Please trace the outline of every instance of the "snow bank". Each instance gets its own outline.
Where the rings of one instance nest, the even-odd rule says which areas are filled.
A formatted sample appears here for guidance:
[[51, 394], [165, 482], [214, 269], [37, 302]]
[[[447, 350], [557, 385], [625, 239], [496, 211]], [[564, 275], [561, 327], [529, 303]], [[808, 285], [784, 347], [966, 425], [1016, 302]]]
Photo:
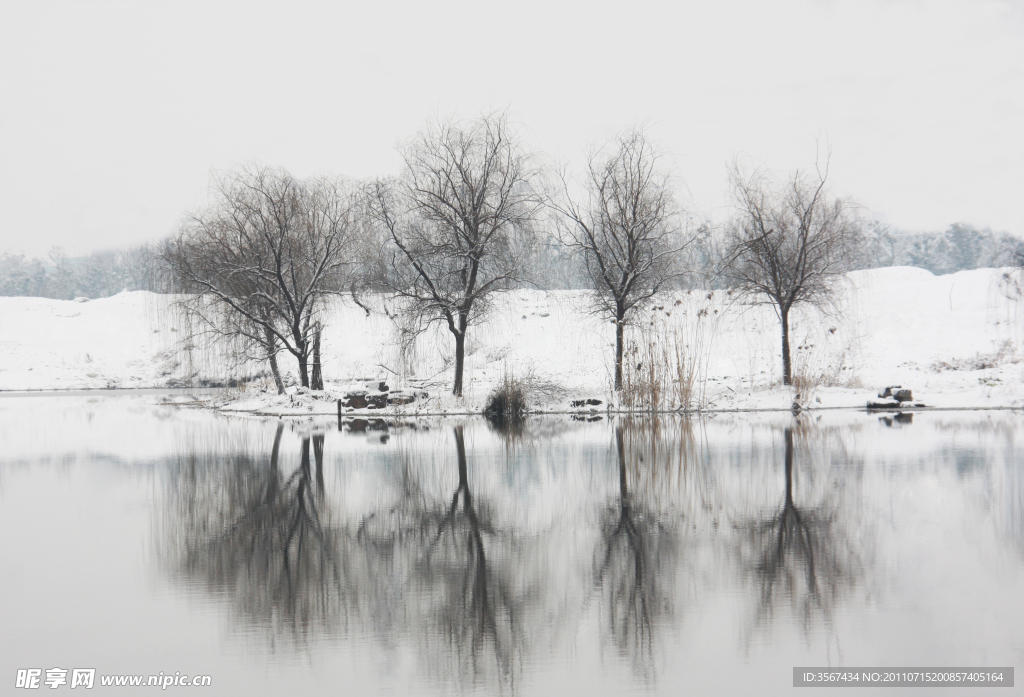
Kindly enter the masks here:
[[165, 386], [171, 378], [180, 377], [183, 371], [175, 349], [176, 333], [166, 320], [168, 299], [150, 292], [124, 292], [109, 298], [91, 301], [62, 301], [36, 298], [0, 297], [0, 389], [14, 390]]
[[[914, 390], [914, 400], [941, 407], [1024, 407], [1021, 300], [1009, 289], [1005, 269], [983, 269], [936, 277], [925, 270], [899, 267], [849, 273], [836, 314], [797, 311], [790, 328], [795, 370], [802, 378], [796, 389], [782, 388], [779, 323], [770, 307], [745, 305], [725, 291], [680, 293], [663, 296], [640, 316], [628, 339], [628, 361], [643, 363], [643, 347], [671, 341], [701, 366], [697, 402], [709, 409], [789, 408], [795, 400], [805, 407], [861, 407], [883, 387], [897, 384]], [[497, 298], [486, 317], [469, 329], [464, 400], [450, 398], [453, 344], [445, 328], [435, 324], [409, 343], [383, 311], [383, 299], [369, 315], [351, 302], [339, 301], [329, 309], [323, 345], [323, 368], [329, 394], [277, 397], [251, 382], [233, 408], [268, 413], [335, 413], [335, 399], [369, 381], [387, 381], [391, 387], [425, 390], [431, 397], [395, 411], [427, 413], [480, 410], [492, 386], [508, 374], [528, 380], [537, 406], [566, 410], [570, 399], [599, 398], [605, 406], [612, 400], [613, 325], [588, 311], [587, 293], [580, 291], [516, 291]], [[0, 297], [0, 390], [166, 386], [188, 378], [226, 379], [236, 372], [208, 352], [201, 357], [180, 351], [169, 308], [171, 297], [129, 291], [107, 299], [79, 302]], [[294, 368], [286, 355], [283, 366]], [[264, 369], [251, 365], [250, 374]]]

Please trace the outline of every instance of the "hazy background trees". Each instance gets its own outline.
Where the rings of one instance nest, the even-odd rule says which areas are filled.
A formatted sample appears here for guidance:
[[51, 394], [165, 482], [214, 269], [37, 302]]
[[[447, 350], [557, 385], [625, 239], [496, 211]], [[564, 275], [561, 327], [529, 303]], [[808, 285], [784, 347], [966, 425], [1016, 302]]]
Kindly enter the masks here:
[[493, 292], [518, 287], [526, 278], [525, 264], [534, 245], [534, 222], [542, 201], [537, 188], [539, 174], [503, 113], [465, 122], [451, 121], [434, 124], [401, 149], [404, 162], [402, 174], [394, 180], [379, 180], [369, 187], [370, 211], [388, 240], [383, 250], [386, 286], [406, 302], [405, 309], [427, 322], [442, 321], [450, 331], [455, 341], [453, 395], [462, 396], [466, 334], [469, 327], [486, 308]]
[[[357, 246], [357, 196], [354, 188], [342, 180], [320, 177], [301, 182], [282, 169], [252, 166], [225, 175], [215, 182], [213, 204], [186, 222], [177, 236], [167, 244], [162, 254], [183, 297], [178, 305], [197, 331], [230, 339], [245, 357], [269, 360], [280, 392], [284, 390], [274, 357], [284, 349], [296, 359], [301, 386], [310, 387], [310, 361], [312, 357], [314, 383], [319, 374], [319, 339], [324, 320], [321, 311], [326, 298], [343, 290], [354, 267]], [[322, 382], [312, 387], [322, 390]]]
[[678, 209], [668, 175], [661, 169], [657, 152], [641, 130], [624, 133], [610, 147], [592, 154], [582, 186], [584, 193], [579, 197], [572, 195], [569, 182], [563, 177], [563, 196], [554, 205], [563, 231], [562, 242], [579, 256], [593, 292], [594, 311], [615, 323], [614, 389], [621, 390], [624, 330], [635, 310], [680, 275], [680, 255], [686, 244], [679, 222]]
[[158, 244], [149, 244], [118, 250], [102, 251], [81, 257], [70, 257], [60, 248], [52, 249], [46, 259], [30, 258], [21, 253], [5, 252], [0, 256], [0, 296], [26, 296], [68, 300], [78, 297], [98, 298], [111, 296], [124, 290], [143, 290], [161, 293], [171, 290], [166, 270], [160, 259]]
[[865, 240], [866, 244], [864, 265], [868, 267], [912, 266], [926, 269], [937, 275], [952, 273], [962, 270], [1015, 265], [1015, 259], [1024, 252], [1024, 240], [1005, 232], [996, 233], [986, 228], [979, 228], [963, 222], [957, 222], [942, 231], [910, 233], [898, 230], [878, 221], [869, 221], [865, 226]]
[[839, 280], [855, 263], [862, 246], [861, 230], [853, 215], [853, 204], [844, 199], [832, 197], [827, 188], [827, 164], [810, 177], [795, 170], [785, 181], [779, 181], [766, 171], [758, 170], [747, 176], [735, 165], [730, 174], [737, 214], [727, 228], [728, 250], [724, 268], [726, 275], [749, 303], [770, 305], [778, 315], [781, 325], [783, 381], [786, 386], [793, 382], [789, 340], [790, 311], [797, 305], [806, 305], [825, 310], [833, 307]]
[[[96, 252], [83, 256], [71, 256], [56, 248], [43, 259], [11, 251], [0, 253], [0, 297], [24, 296], [71, 300], [75, 297], [104, 298], [125, 291], [172, 292], [168, 271], [160, 256], [160, 243]], [[1024, 259], [1024, 240], [1015, 235], [959, 222], [939, 231], [908, 232], [875, 220], [868, 220], [863, 225], [864, 249], [854, 268], [875, 268], [895, 266], [915, 266], [940, 275], [964, 270], [1020, 265], [1017, 259]], [[552, 230], [538, 229], [538, 243], [528, 255], [526, 264], [533, 287], [548, 290], [588, 288], [591, 283], [585, 269], [572, 264], [570, 250], [559, 242]], [[685, 288], [719, 288], [727, 286], [726, 279], [715, 272], [724, 256], [723, 239], [713, 222], [706, 221], [695, 225], [693, 239], [683, 252], [683, 267], [676, 283]], [[961, 253], [962, 247], [952, 240], [957, 238], [971, 243], [966, 246], [967, 254]], [[374, 244], [368, 232], [362, 240], [365, 247]], [[365, 283], [362, 288], [380, 288]]]

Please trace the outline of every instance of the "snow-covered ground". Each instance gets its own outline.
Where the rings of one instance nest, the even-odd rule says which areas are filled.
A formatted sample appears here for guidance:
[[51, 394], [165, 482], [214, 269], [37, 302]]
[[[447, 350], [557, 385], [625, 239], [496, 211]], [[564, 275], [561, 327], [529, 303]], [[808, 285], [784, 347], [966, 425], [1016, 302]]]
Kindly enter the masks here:
[[[899, 267], [849, 273], [837, 313], [801, 312], [790, 322], [797, 388], [781, 387], [780, 326], [771, 308], [743, 305], [725, 291], [679, 293], [659, 298], [630, 331], [627, 346], [630, 380], [641, 380], [655, 364], [665, 405], [719, 409], [788, 409], [796, 399], [806, 408], [862, 407], [885, 385], [900, 385], [913, 390], [915, 400], [936, 407], [1024, 407], [1024, 305], [1007, 280], [1008, 269], [983, 269], [936, 277], [923, 269]], [[383, 311], [381, 298], [369, 315], [352, 303], [339, 301], [328, 312], [322, 357], [327, 394], [276, 396], [265, 380], [254, 380], [219, 406], [233, 410], [288, 414], [336, 413], [336, 397], [384, 380], [390, 388], [426, 392], [430, 397], [384, 411], [411, 413], [479, 412], [494, 386], [508, 375], [526, 382], [535, 409], [567, 410], [572, 399], [598, 399], [602, 412], [612, 400], [613, 325], [592, 314], [584, 291], [515, 291], [496, 299], [488, 315], [469, 328], [464, 399], [451, 397], [453, 341], [445, 328], [435, 324], [402, 350], [401, 331]], [[182, 351], [168, 296], [128, 291], [111, 298], [82, 302], [0, 297], [0, 390], [160, 387], [192, 380], [223, 380], [240, 374], [207, 348]], [[688, 397], [664, 373], [694, 364]], [[282, 367], [294, 371], [293, 361], [285, 354]]]

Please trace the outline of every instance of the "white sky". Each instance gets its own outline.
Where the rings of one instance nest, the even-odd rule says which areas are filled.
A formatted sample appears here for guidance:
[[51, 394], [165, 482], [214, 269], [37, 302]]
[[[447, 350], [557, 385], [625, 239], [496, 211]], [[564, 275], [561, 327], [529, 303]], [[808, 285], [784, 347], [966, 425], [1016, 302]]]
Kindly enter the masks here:
[[719, 0], [643, 2], [340, 2], [0, 0], [0, 249], [42, 255], [55, 244], [77, 253], [159, 239], [175, 231], [184, 212], [202, 204], [211, 171], [251, 160], [285, 167], [300, 177], [326, 171], [362, 178], [398, 172], [397, 141], [413, 136], [431, 115], [471, 116], [508, 106], [530, 147], [553, 158], [579, 163], [589, 144], [641, 123], [669, 154], [696, 216], [726, 216], [726, 164], [735, 158], [781, 171], [814, 165], [817, 139], [831, 146], [834, 191], [854, 197], [898, 228], [939, 229], [958, 220], [1024, 235], [1024, 3], [1019, 0]]

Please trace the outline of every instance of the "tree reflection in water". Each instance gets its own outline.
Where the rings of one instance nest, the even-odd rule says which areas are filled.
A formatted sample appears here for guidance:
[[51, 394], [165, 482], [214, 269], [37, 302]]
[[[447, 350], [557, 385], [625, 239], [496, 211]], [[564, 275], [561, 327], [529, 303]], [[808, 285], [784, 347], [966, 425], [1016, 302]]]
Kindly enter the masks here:
[[325, 496], [323, 434], [300, 436], [297, 467], [282, 467], [282, 425], [278, 425], [268, 458], [242, 452], [220, 457], [191, 454], [183, 460], [178, 485], [170, 499], [170, 559], [177, 575], [229, 601], [245, 628], [258, 627], [270, 640], [305, 645], [330, 634], [371, 638], [375, 651], [412, 644], [421, 669], [442, 687], [514, 691], [533, 648], [574, 645], [591, 615], [601, 626], [600, 647], [611, 647], [642, 681], [652, 683], [664, 634], [689, 609], [742, 581], [754, 606], [757, 628], [772, 624], [777, 608], [792, 608], [806, 632], [817, 620], [829, 621], [836, 605], [862, 580], [860, 553], [849, 530], [852, 512], [827, 444], [810, 458], [811, 445], [827, 441], [826, 430], [798, 422], [784, 429], [784, 483], [781, 505], [776, 503], [777, 477], [775, 450], [760, 445], [744, 451], [732, 436], [708, 447], [699, 421], [618, 419], [611, 450], [604, 438], [546, 437], [519, 430], [505, 444], [505, 472], [482, 466], [467, 451], [467, 426], [416, 431], [375, 452], [371, 467], [342, 470], [343, 482], [368, 482], [367, 493]]
[[488, 520], [479, 516], [470, 490], [463, 427], [455, 426], [454, 432], [458, 462], [458, 484], [449, 508], [427, 548], [419, 568], [419, 581], [422, 587], [439, 600], [434, 615], [438, 628], [455, 654], [460, 673], [467, 669], [475, 675], [479, 672], [482, 655], [491, 652], [500, 678], [508, 683], [512, 680], [514, 663], [519, 636], [520, 604], [507, 580], [507, 574], [493, 563], [489, 564], [484, 541], [485, 535], [493, 539], [494, 531]]
[[860, 553], [846, 527], [842, 511], [836, 499], [841, 486], [837, 481], [826, 487], [820, 501], [813, 508], [797, 506], [794, 485], [794, 439], [797, 434], [806, 443], [810, 438], [824, 434], [799, 423], [784, 428], [784, 492], [781, 505], [772, 516], [751, 526], [746, 565], [751, 578], [759, 585], [755, 618], [759, 627], [770, 623], [778, 605], [791, 608], [806, 633], [810, 631], [816, 619], [828, 624], [837, 603], [857, 586], [862, 577], [863, 567]]
[[511, 689], [522, 661], [523, 643], [522, 618], [529, 593], [518, 590], [515, 582], [514, 531], [496, 532], [486, 508], [475, 501], [470, 483], [463, 425], [453, 427], [458, 478], [450, 503], [441, 507], [425, 498], [413, 467], [403, 467], [403, 499], [386, 514], [372, 512], [359, 527], [359, 539], [379, 580], [389, 576], [402, 591], [388, 599], [387, 616], [404, 619], [403, 630], [416, 629], [429, 658], [423, 663], [442, 680], [467, 687], [487, 682]]
[[283, 425], [278, 425], [268, 463], [245, 453], [222, 459], [192, 454], [186, 457], [173, 501], [172, 552], [177, 572], [190, 582], [203, 584], [216, 595], [229, 598], [245, 624], [265, 627], [274, 640], [279, 635], [290, 635], [295, 643], [304, 643], [314, 634], [333, 630], [346, 599], [345, 560], [337, 535], [324, 525], [323, 466], [323, 434], [312, 435], [314, 462], [310, 461], [310, 436], [301, 440], [299, 466], [286, 477], [281, 471], [280, 454]]
[[[656, 626], [671, 619], [674, 605], [673, 585], [678, 555], [678, 541], [658, 511], [651, 508], [629, 489], [624, 425], [620, 424], [615, 427], [615, 442], [618, 468], [619, 492], [617, 506], [607, 512], [602, 529], [601, 548], [597, 556], [595, 578], [601, 597], [602, 614], [607, 632], [619, 653], [631, 661], [634, 671], [648, 681], [653, 679], [655, 636]], [[661, 463], [650, 461], [647, 468], [657, 468]]]

